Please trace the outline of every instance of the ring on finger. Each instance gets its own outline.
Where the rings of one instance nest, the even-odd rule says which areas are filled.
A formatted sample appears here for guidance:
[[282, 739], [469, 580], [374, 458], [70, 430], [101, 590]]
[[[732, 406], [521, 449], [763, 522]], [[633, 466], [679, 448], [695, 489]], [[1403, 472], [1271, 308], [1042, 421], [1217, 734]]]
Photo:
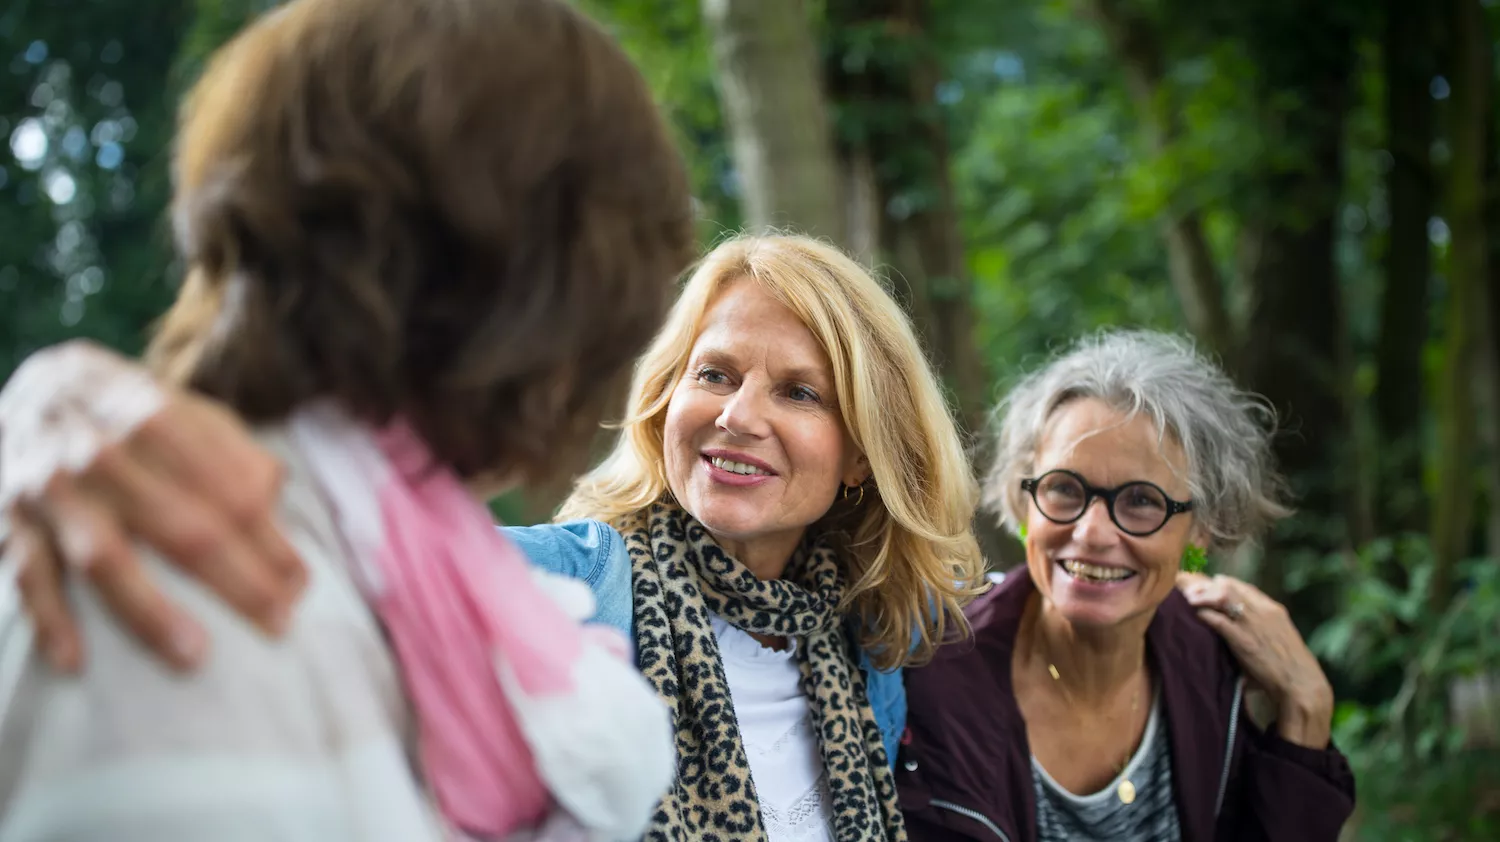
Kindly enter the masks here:
[[1236, 602], [1227, 606], [1225, 613], [1233, 620], [1238, 621], [1244, 616], [1245, 606], [1243, 602]]

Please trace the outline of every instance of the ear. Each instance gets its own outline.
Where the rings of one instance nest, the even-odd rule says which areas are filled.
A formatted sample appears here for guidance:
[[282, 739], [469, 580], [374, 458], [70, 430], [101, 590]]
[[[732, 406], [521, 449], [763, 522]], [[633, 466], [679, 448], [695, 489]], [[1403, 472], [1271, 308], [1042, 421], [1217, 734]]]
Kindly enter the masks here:
[[868, 459], [864, 453], [856, 450], [846, 462], [843, 473], [842, 480], [845, 486], [860, 486], [869, 479], [872, 473]]
[[1189, 533], [1188, 539], [1188, 543], [1206, 549], [1212, 544], [1212, 538], [1207, 529], [1195, 520], [1195, 522]]

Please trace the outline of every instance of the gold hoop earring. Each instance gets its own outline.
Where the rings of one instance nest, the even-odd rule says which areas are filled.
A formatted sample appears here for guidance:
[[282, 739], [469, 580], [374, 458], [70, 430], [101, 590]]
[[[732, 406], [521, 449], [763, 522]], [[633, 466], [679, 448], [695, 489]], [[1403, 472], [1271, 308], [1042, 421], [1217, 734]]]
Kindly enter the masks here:
[[843, 499], [847, 501], [849, 498], [849, 491], [853, 488], [858, 488], [858, 496], [853, 504], [856, 508], [862, 503], [864, 494], [864, 488], [863, 484], [856, 486], [843, 486]]

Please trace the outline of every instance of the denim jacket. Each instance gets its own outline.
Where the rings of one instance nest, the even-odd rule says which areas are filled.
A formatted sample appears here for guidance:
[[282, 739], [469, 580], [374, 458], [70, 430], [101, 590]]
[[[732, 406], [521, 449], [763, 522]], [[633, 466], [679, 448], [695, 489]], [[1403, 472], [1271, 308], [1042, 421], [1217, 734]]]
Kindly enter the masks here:
[[[598, 605], [595, 621], [618, 628], [633, 642], [633, 612], [630, 563], [621, 536], [613, 528], [599, 521], [583, 520], [525, 527], [503, 527], [502, 531], [517, 544], [533, 563], [549, 571], [581, 579], [591, 587]], [[865, 676], [868, 696], [890, 760], [894, 768], [899, 740], [906, 726], [906, 697], [901, 670], [882, 671], [874, 667], [867, 653], [861, 650], [860, 659]]]

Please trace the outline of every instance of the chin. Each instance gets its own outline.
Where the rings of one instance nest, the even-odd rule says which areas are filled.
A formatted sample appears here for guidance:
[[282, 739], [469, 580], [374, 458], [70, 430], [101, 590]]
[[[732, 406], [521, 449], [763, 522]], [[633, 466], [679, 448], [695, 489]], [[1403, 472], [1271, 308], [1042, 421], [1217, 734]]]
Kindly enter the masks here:
[[761, 527], [759, 513], [750, 509], [741, 501], [717, 500], [710, 496], [706, 499], [699, 497], [688, 502], [685, 507], [708, 531], [716, 536], [730, 537], [756, 534]]
[[1053, 603], [1059, 614], [1075, 628], [1099, 630], [1105, 630], [1119, 626], [1134, 613], [1105, 606], [1082, 604], [1069, 600], [1058, 601], [1054, 599]]
[[1064, 575], [1054, 575], [1049, 582], [1047, 596], [1059, 613], [1072, 625], [1082, 628], [1105, 629], [1119, 625], [1149, 609], [1142, 602], [1142, 595], [1138, 584], [1120, 586], [1112, 592], [1097, 592], [1086, 587], [1078, 587]]

